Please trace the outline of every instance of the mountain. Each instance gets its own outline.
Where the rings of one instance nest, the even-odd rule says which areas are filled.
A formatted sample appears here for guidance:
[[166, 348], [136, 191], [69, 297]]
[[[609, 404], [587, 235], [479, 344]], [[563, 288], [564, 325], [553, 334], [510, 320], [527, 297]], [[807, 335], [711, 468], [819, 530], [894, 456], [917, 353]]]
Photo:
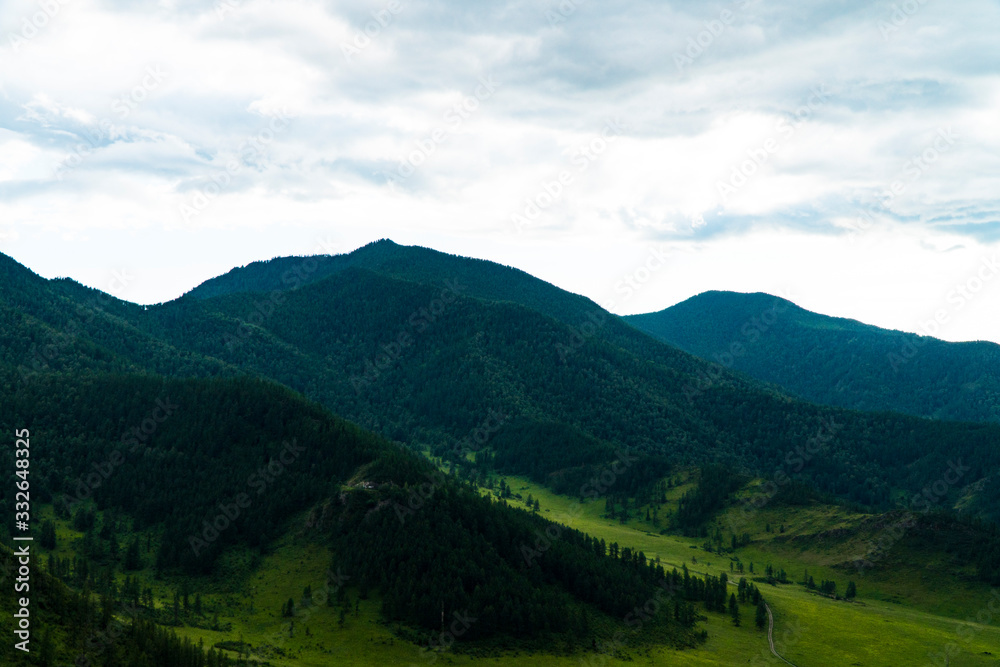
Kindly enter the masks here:
[[[248, 548], [265, 554], [296, 518], [330, 551], [330, 561], [350, 568], [362, 589], [379, 592], [387, 620], [433, 631], [439, 611], [470, 613], [478, 619], [468, 638], [561, 636], [590, 637], [580, 624], [582, 615], [618, 617], [649, 598], [671, 574], [643, 560], [611, 558], [592, 538], [579, 532], [560, 528], [558, 544], [547, 549], [534, 568], [526, 566], [522, 545], [534, 544], [551, 523], [538, 516], [493, 502], [459, 480], [440, 473], [424, 459], [330, 414], [324, 408], [273, 382], [252, 379], [176, 380], [148, 376], [94, 375], [77, 379], [56, 374], [41, 376], [15, 393], [3, 390], [7, 400], [0, 427], [7, 432], [30, 424], [31, 490], [36, 503], [52, 502], [57, 517], [70, 518], [85, 533], [78, 550], [93, 565], [66, 567], [65, 579], [127, 604], [132, 594], [104, 578], [109, 571], [141, 569], [142, 564], [126, 565], [126, 545], [149, 539], [152, 553], [144, 558], [158, 577], [217, 573], [225, 553]], [[663, 621], [661, 638], [693, 646], [692, 622], [676, 625]], [[15, 470], [13, 449], [7, 447], [0, 456], [7, 469]], [[13, 504], [0, 498], [0, 512], [13, 517]], [[154, 607], [143, 617], [157, 618]]]
[[[624, 526], [645, 505], [649, 538], [670, 479], [698, 466], [701, 482], [678, 497], [670, 525], [703, 540], [708, 551], [750, 539], [715, 522], [749, 478], [774, 487], [772, 511], [821, 498], [921, 517], [921, 536], [961, 514], [968, 539], [976, 548], [952, 556], [969, 581], [995, 581], [1000, 568], [1000, 449], [1000, 424], [952, 422], [818, 405], [654, 339], [585, 299], [500, 265], [380, 241], [344, 257], [278, 259], [241, 268], [175, 301], [148, 307], [123, 302], [68, 280], [45, 281], [6, 257], [0, 259], [0, 429], [32, 428], [32, 489], [58, 542], [45, 569], [65, 584], [102, 595], [110, 612], [138, 599], [142, 618], [162, 625], [223, 631], [187, 604], [187, 593], [203, 593], [235, 620], [252, 618], [259, 580], [269, 573], [288, 583], [311, 552], [332, 572], [343, 565], [351, 574], [355, 616], [375, 604], [378, 622], [415, 642], [441, 630], [442, 616], [470, 612], [477, 622], [464, 636], [506, 653], [527, 643], [572, 653], [613, 638], [621, 622], [665, 587], [684, 589], [669, 613], [648, 621], [648, 643], [692, 647], [704, 640], [696, 608], [725, 613], [725, 577], [676, 575], [654, 557], [621, 543], [630, 534], [610, 531], [607, 542], [551, 521], [518, 492], [537, 482], [583, 505], [598, 498]], [[309, 618], [311, 596], [280, 586], [281, 618]], [[281, 657], [280, 644], [261, 637], [261, 659]], [[288, 539], [304, 545], [289, 561], [274, 561]], [[59, 630], [60, 656], [83, 639]], [[0, 449], [0, 465], [14, 471], [14, 452]], [[0, 498], [0, 515], [13, 516], [11, 497]], [[337, 600], [342, 628], [350, 603]], [[272, 595], [266, 615], [280, 614]]]
[[[754, 474], [792, 474], [825, 493], [876, 508], [893, 508], [901, 494], [917, 492], [949, 470], [949, 460], [960, 456], [969, 470], [934, 503], [995, 519], [1000, 507], [998, 427], [923, 421], [897, 414], [867, 413], [818, 406], [796, 399], [647, 336], [590, 302], [500, 265], [380, 241], [347, 256], [325, 260], [329, 265], [362, 260], [387, 272], [352, 266], [286, 290], [240, 291], [231, 278], [220, 295], [201, 299], [188, 296], [149, 309], [115, 303], [94, 317], [95, 333], [83, 329], [76, 342], [100, 345], [100, 358], [145, 365], [150, 372], [183, 377], [243, 373], [275, 380], [323, 404], [334, 413], [422, 452], [428, 450], [464, 466], [470, 456], [504, 474], [525, 474], [560, 491], [580, 493], [597, 472], [629, 451], [647, 460], [621, 479], [621, 489], [636, 487], [671, 465], [721, 461]], [[238, 272], [247, 289], [273, 285], [273, 266], [301, 260], [287, 258], [244, 268]], [[85, 293], [59, 281], [40, 302], [83, 299]], [[820, 436], [825, 446], [803, 456], [795, 452]], [[503, 437], [504, 427], [521, 436]], [[520, 292], [545, 298], [519, 298]]]
[[175, 348], [154, 336], [140, 330], [135, 324], [141, 319], [145, 309], [67, 279], [45, 280], [5, 255], [0, 255], [0, 373], [18, 377], [23, 382], [30, 382], [34, 376], [46, 373], [115, 372], [120, 373], [151, 372], [165, 375], [202, 376], [236, 375], [239, 371], [216, 360]]
[[[791, 471], [824, 492], [873, 507], [890, 508], [900, 492], [917, 491], [947, 470], [949, 457], [963, 456], [974, 468], [940, 503], [994, 516], [997, 427], [929, 422], [894, 414], [873, 414], [819, 407], [787, 396], [645, 336], [590, 302], [500, 265], [380, 242], [330, 262], [354, 262], [368, 254], [391, 256], [382, 273], [372, 268], [348, 267], [290, 290], [241, 293], [234, 284], [226, 294], [202, 299], [184, 298], [144, 311], [136, 326], [169, 344], [281, 382], [317, 400], [336, 413], [399, 441], [460, 463], [473, 454], [506, 474], [525, 474], [562, 492], [579, 492], [601, 464], [608, 464], [623, 447], [649, 458], [651, 478], [667, 463], [695, 464], [718, 459], [752, 472]], [[239, 274], [248, 286], [274, 285], [271, 265], [300, 261], [292, 257], [242, 269]], [[837, 436], [813, 456], [792, 454], [804, 444], [829, 430], [834, 423]], [[493, 415], [502, 415], [503, 428], [483, 429]], [[499, 285], [478, 275], [507, 276]], [[544, 299], [518, 298], [519, 293], [545, 294]], [[482, 442], [469, 442], [476, 433], [484, 433]]]
[[[23, 594], [31, 593], [27, 615], [30, 625], [25, 635], [13, 635], [17, 638], [0, 646], [0, 661], [8, 666], [37, 665], [48, 667], [59, 665], [92, 665], [87, 652], [102, 654], [106, 664], [127, 665], [134, 667], [155, 667], [165, 665], [184, 665], [190, 667], [234, 667], [237, 663], [212, 647], [207, 652], [187, 640], [182, 640], [172, 630], [157, 625], [144, 617], [127, 624], [115, 618], [114, 607], [106, 602], [93, 599], [89, 590], [79, 593], [51, 573], [36, 568], [31, 576], [30, 589], [19, 590]], [[20, 566], [20, 555], [0, 544], [0, 579], [4, 580]], [[16, 613], [24, 616], [25, 608], [19, 607], [13, 595], [0, 596], [0, 612], [7, 618], [14, 618]], [[26, 639], [30, 640], [22, 648], [16, 646]], [[106, 641], [112, 632], [114, 641]]]
[[661, 340], [700, 357], [779, 386], [790, 393], [812, 402], [861, 410], [893, 411], [931, 418], [970, 421], [1000, 421], [1000, 346], [989, 342], [950, 343], [930, 337], [882, 329], [847, 319], [831, 317], [807, 311], [784, 299], [760, 293], [706, 292], [659, 312], [625, 317], [627, 322]]
[[652, 344], [648, 337], [639, 335], [617, 317], [609, 314], [588, 298], [568, 292], [517, 269], [486, 260], [466, 258], [416, 246], [402, 246], [384, 238], [349, 253], [332, 256], [284, 257], [249, 264], [207, 281], [187, 293], [184, 298], [206, 300], [216, 296], [295, 290], [354, 268], [407, 282], [444, 287], [455, 285], [463, 296], [491, 302], [518, 304], [574, 328], [574, 340], [562, 342], [561, 350], [570, 354], [586, 340], [596, 337], [643, 356], [664, 361], [693, 373], [702, 367], [670, 347]]

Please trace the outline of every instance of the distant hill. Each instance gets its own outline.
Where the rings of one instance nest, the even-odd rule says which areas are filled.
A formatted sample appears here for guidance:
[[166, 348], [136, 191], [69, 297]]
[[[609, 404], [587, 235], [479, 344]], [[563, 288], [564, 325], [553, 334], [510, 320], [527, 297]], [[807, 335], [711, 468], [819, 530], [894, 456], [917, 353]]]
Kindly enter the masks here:
[[[857, 412], [811, 404], [654, 339], [583, 298], [506, 267], [382, 241], [335, 259], [286, 258], [243, 268], [216, 297], [196, 298], [190, 295], [149, 309], [116, 301], [94, 307], [67, 338], [66, 352], [43, 368], [65, 372], [140, 372], [182, 377], [248, 375], [275, 380], [319, 402], [339, 416], [420, 451], [428, 450], [466, 467], [473, 452], [478, 466], [505, 474], [524, 474], [564, 492], [579, 493], [599, 470], [629, 451], [644, 462], [616, 483], [624, 490], [653, 478], [669, 465], [720, 462], [761, 475], [786, 470], [823, 492], [875, 508], [893, 508], [901, 494], [919, 490], [945, 472], [950, 458], [963, 455], [971, 468], [939, 503], [990, 518], [1000, 517], [999, 426], [924, 421], [896, 414]], [[70, 281], [44, 281], [21, 275], [37, 293], [28, 305], [36, 316], [12, 310], [13, 326], [0, 336], [17, 345], [66, 329], [60, 318], [96, 295]], [[358, 263], [288, 289], [252, 290], [274, 284], [274, 265], [318, 276], [320, 263]], [[807, 458], [789, 455], [822, 435], [825, 445]], [[0, 285], [0, 303], [22, 298]]]
[[[162, 576], [206, 576], [236, 550], [266, 553], [296, 519], [309, 514], [333, 560], [351, 568], [361, 591], [378, 591], [382, 619], [426, 631], [439, 627], [441, 610], [478, 609], [483, 613], [470, 638], [552, 637], [579, 644], [630, 611], [670, 576], [640, 554], [564, 529], [535, 567], [526, 563], [523, 548], [549, 527], [544, 517], [479, 495], [477, 487], [504, 488], [498, 478], [519, 474], [575, 498], [630, 504], [683, 465], [708, 465], [734, 479], [745, 473], [873, 508], [911, 509], [916, 495], [930, 512], [959, 513], [996, 524], [1000, 511], [1000, 424], [962, 423], [817, 405], [658, 340], [577, 295], [501, 265], [380, 241], [343, 257], [278, 259], [242, 268], [180, 299], [148, 308], [117, 300], [69, 280], [44, 280], [7, 257], [0, 257], [0, 427], [9, 431], [30, 424], [34, 441], [32, 489], [43, 503], [79, 493], [82, 480], [99, 479], [86, 491], [109, 522], [90, 527], [77, 547], [103, 566], [124, 567], [116, 531], [147, 531], [146, 562]], [[278, 460], [289, 470], [214, 538], [208, 528], [249, 487]], [[693, 594], [659, 629], [663, 642], [686, 647], [698, 641]], [[772, 323], [754, 333], [731, 317], [748, 350], [796, 308], [781, 302], [772, 322], [773, 298], [758, 294], [748, 312]], [[690, 498], [690, 532], [699, 532], [724, 498], [714, 489]], [[982, 579], [993, 575], [1000, 562], [1000, 539], [965, 560]], [[879, 331], [857, 323], [819, 318], [813, 325], [861, 337]], [[106, 581], [74, 571], [73, 584], [113, 594]], [[158, 401], [178, 406], [173, 415], [157, 421]], [[0, 464], [14, 471], [14, 453], [0, 449]], [[302, 448], [300, 456], [281, 458], [289, 441]], [[13, 517], [11, 497], [0, 499], [0, 514]], [[137, 446], [127, 435], [153, 429]], [[110, 471], [110, 483], [91, 471]]]
[[[107, 655], [106, 664], [225, 664], [217, 655], [174, 640], [151, 624], [203, 623], [179, 602], [182, 591], [234, 567], [256, 580], [261, 559], [293, 533], [323, 548], [322, 557], [351, 573], [352, 596], [377, 599], [379, 619], [413, 642], [440, 631], [441, 617], [466, 609], [478, 619], [465, 637], [505, 651], [534, 647], [589, 651], [616, 636], [621, 621], [668, 583], [684, 590], [672, 609], [644, 627], [649, 641], [681, 648], [701, 643], [701, 608], [725, 612], [726, 580], [669, 573], [649, 554], [551, 523], [520, 494], [532, 480], [570, 497], [622, 508], [621, 521], [657, 496], [682, 465], [702, 467], [698, 486], [681, 495], [673, 524], [721, 545], [726, 537], [712, 520], [746, 472], [775, 488], [771, 510], [819, 496], [917, 515], [933, 543], [951, 514], [982, 520], [947, 565], [964, 576], [995, 582], [1000, 566], [1000, 424], [954, 422], [815, 404], [654, 338], [583, 298], [508, 267], [382, 241], [341, 257], [278, 258], [235, 270], [172, 302], [147, 307], [118, 300], [68, 279], [46, 281], [4, 255], [0, 257], [0, 429], [31, 428], [31, 497], [58, 523], [75, 529], [58, 537], [66, 558], [46, 560], [42, 605], [57, 665], [80, 652], [91, 628], [103, 627], [140, 593], [132, 573], [158, 589], [145, 597], [128, 639]], [[803, 330], [878, 337], [879, 329], [801, 311], [765, 295], [750, 295], [754, 302], [728, 323], [748, 351], [775, 332], [781, 319], [801, 318]], [[723, 327], [706, 319], [701, 329], [732, 347]], [[100, 613], [58, 581], [100, 599]], [[14, 471], [15, 451], [0, 447], [0, 467]], [[0, 515], [13, 517], [14, 497], [0, 497]], [[12, 561], [0, 547], [0, 572]], [[191, 654], [184, 659], [162, 658], [169, 651]], [[0, 542], [15, 527], [0, 523]]]
[[1000, 345], [988, 342], [953, 343], [907, 333], [882, 329], [852, 320], [821, 315], [801, 308], [787, 300], [760, 293], [706, 292], [660, 312], [625, 317], [625, 321], [665, 342], [706, 359], [779, 386], [793, 394], [813, 402], [862, 410], [896, 411], [930, 418], [972, 421], [1000, 421]]
[[[205, 299], [183, 298], [143, 312], [136, 326], [175, 347], [277, 380], [323, 403], [336, 413], [395, 439], [447, 457], [494, 413], [506, 415], [506, 428], [482, 447], [501, 472], [523, 474], [573, 493], [623, 446], [644, 456], [691, 464], [717, 459], [748, 470], [769, 471], [789, 468], [788, 454], [822, 431], [824, 422], [838, 423], [837, 437], [810, 463], [793, 470], [823, 491], [873, 507], [891, 508], [897, 490], [920, 488], [947, 468], [947, 457], [963, 451], [977, 464], [970, 478], [988, 476], [996, 458], [992, 443], [1000, 434], [996, 427], [924, 422], [898, 415], [861, 413], [824, 408], [787, 398], [771, 385], [760, 384], [651, 338], [587, 300], [507, 267], [383, 241], [327, 261], [343, 267], [293, 289], [273, 293], [242, 290], [234, 283], [228, 293]], [[272, 265], [309, 267], [302, 258], [288, 258], [242, 268], [237, 274], [246, 285], [274, 285]], [[991, 517], [997, 484], [982, 483], [962, 507]]]

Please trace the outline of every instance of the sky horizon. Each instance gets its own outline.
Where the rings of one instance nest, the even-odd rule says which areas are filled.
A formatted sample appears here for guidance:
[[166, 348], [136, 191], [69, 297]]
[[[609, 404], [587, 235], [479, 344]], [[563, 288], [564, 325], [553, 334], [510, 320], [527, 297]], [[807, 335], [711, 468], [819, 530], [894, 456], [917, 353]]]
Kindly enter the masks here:
[[[664, 310], [695, 296], [710, 291], [724, 291], [748, 294], [763, 292], [786, 299], [801, 307], [824, 316], [845, 318], [859, 321], [863, 324], [881, 325], [844, 314], [824, 311], [808, 307], [796, 299], [792, 289], [781, 289], [774, 291], [735, 288], [731, 289], [713, 288], [699, 291], [652, 309], [623, 312], [617, 307], [642, 291], [656, 273], [663, 269], [657, 267], [657, 258], [663, 256], [652, 246], [633, 269], [623, 273], [615, 283], [612, 297], [608, 292], [603, 299], [580, 293], [552, 282], [557, 287], [589, 298], [602, 307], [618, 315], [633, 315]], [[290, 255], [278, 255], [273, 257], [264, 257], [233, 266], [226, 270], [201, 280], [182, 292], [168, 299], [157, 301], [137, 301], [128, 298], [126, 294], [135, 283], [136, 276], [131, 270], [121, 269], [112, 271], [105, 286], [85, 283], [71, 276], [61, 275], [44, 275], [12, 257], [28, 269], [46, 279], [70, 278], [85, 285], [139, 305], [154, 305], [178, 298], [206, 281], [254, 262], [265, 261]], [[948, 340], [941, 335], [949, 323], [949, 317], [941, 317], [941, 312], [947, 313], [947, 309], [938, 309], [936, 324], [934, 314], [912, 329], [902, 329], [886, 326], [881, 328], [908, 332]], [[359, 248], [383, 239], [374, 239], [355, 248], [343, 251], [337, 250], [337, 245], [326, 240], [318, 239], [313, 252], [296, 253], [296, 256], [347, 254]], [[953, 303], [965, 299], [970, 303], [976, 296], [970, 293], [966, 296], [956, 290], [951, 293]], [[981, 338], [963, 340], [950, 340], [950, 342], [977, 342], [984, 341], [1000, 344], [1000, 341]], [[495, 261], [489, 257], [473, 257], [479, 259]], [[395, 239], [386, 239], [395, 243]]]
[[657, 311], [709, 289], [778, 294], [812, 311], [951, 340], [1000, 340], [1000, 264], [1000, 48], [994, 39], [1000, 6], [980, 0], [947, 5], [917, 0], [812, 4], [760, 0], [596, 3], [589, 0], [483, 0], [285, 0], [11, 0], [0, 5], [0, 250], [45, 277], [67, 276], [139, 304], [166, 301], [236, 266], [281, 255], [348, 252], [378, 238], [509, 264], [623, 314]]

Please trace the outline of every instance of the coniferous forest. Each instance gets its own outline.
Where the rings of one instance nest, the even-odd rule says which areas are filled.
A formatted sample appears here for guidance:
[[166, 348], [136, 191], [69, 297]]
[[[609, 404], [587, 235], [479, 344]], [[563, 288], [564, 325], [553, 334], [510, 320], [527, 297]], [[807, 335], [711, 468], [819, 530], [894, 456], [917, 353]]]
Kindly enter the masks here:
[[[331, 570], [349, 570], [356, 616], [363, 601], [377, 604], [379, 622], [417, 645], [451, 618], [471, 619], [461, 638], [476, 646], [597, 651], [649, 604], [670, 612], [643, 619], [646, 642], [687, 649], [703, 645], [714, 613], [735, 627], [767, 625], [761, 585], [791, 585], [785, 569], [740, 561], [738, 550], [753, 545], [748, 530], [722, 527], [719, 517], [746, 502], [757, 479], [774, 511], [823, 506], [908, 520], [904, 544], [919, 549], [935, 543], [976, 582], [999, 584], [1000, 424], [936, 421], [892, 412], [864, 412], [810, 402], [655, 340], [592, 303], [511, 268], [380, 241], [343, 257], [278, 259], [237, 269], [172, 302], [143, 308], [64, 280], [45, 281], [7, 257], [0, 257], [2, 429], [7, 432], [32, 424], [32, 499], [52, 511], [39, 525], [39, 546], [48, 553], [35, 582], [45, 633], [39, 636], [39, 664], [64, 664], [83, 651], [94, 665], [224, 665], [245, 662], [242, 640], [201, 647], [176, 633], [186, 627], [225, 628], [202, 609], [203, 585], [230, 567], [235, 554], [247, 554], [251, 571], [277, 552], [286, 535], [306, 536], [324, 549]], [[584, 506], [604, 507], [604, 517], [623, 526], [643, 520], [646, 533], [704, 539], [704, 551], [730, 562], [730, 574], [710, 575], [565, 524], [503, 480], [522, 479]], [[88, 647], [89, 636], [120, 624], [122, 635], [107, 650]], [[807, 587], [833, 599], [856, 584], [843, 577]], [[279, 610], [292, 624], [303, 604], [290, 598]], [[14, 471], [13, 451], [4, 448], [0, 464]], [[349, 624], [348, 603], [340, 599], [340, 628]], [[4, 496], [0, 513], [13, 517], [12, 499]], [[786, 526], [767, 523], [766, 533], [782, 536]], [[163, 585], [173, 599], [155, 599]], [[67, 544], [67, 527], [81, 535]]]

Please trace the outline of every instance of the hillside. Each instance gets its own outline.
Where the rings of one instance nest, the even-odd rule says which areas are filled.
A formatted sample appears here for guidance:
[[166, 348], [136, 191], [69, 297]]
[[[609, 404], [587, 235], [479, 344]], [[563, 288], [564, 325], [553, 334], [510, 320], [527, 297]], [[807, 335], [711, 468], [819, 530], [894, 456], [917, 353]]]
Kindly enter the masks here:
[[[787, 506], [822, 498], [869, 512], [893, 510], [918, 521], [903, 543], [912, 554], [927, 547], [977, 593], [1000, 572], [1000, 425], [950, 422], [884, 412], [861, 412], [793, 399], [773, 387], [655, 340], [593, 304], [507, 267], [382, 242], [356, 252], [386, 253], [393, 259], [342, 268], [284, 290], [274, 288], [275, 268], [295, 257], [245, 268], [217, 294], [140, 308], [65, 280], [44, 281], [9, 259], [0, 283], [1, 340], [10, 351], [0, 363], [1, 428], [31, 427], [36, 450], [32, 486], [60, 544], [45, 565], [64, 584], [93, 591], [118, 609], [132, 600], [143, 609], [141, 618], [211, 642], [233, 624], [252, 634], [257, 658], [297, 664], [282, 647], [295, 638], [291, 620], [281, 642], [261, 635], [287, 618], [309, 626], [325, 644], [299, 637], [293, 645], [317, 655], [335, 641], [421, 642], [440, 628], [441, 615], [470, 611], [478, 622], [463, 635], [470, 651], [508, 656], [519, 649], [579, 658], [615, 636], [621, 621], [660, 587], [685, 583], [671, 613], [646, 624], [641, 639], [618, 657], [627, 662], [643, 651], [753, 643], [755, 630], [733, 636], [726, 630], [725, 573], [701, 571], [693, 579], [672, 571], [685, 563], [649, 530], [680, 533], [717, 551], [722, 540], [755, 551], [763, 526], [746, 535], [719, 521], [732, 512], [731, 492], [759, 477], [768, 513], [781, 521]], [[308, 578], [316, 584], [323, 567], [352, 573], [349, 597], [313, 612], [310, 594], [289, 588], [288, 577], [310, 562]], [[814, 562], [816, 534], [804, 530], [768, 542], [769, 554], [788, 563]], [[674, 499], [676, 505], [652, 502], [684, 466], [701, 466], [702, 491]], [[612, 527], [548, 515], [549, 503], [586, 504], [587, 513], [604, 506]], [[881, 537], [880, 524], [852, 524], [852, 545]], [[962, 547], [943, 556], [931, 546], [940, 537]], [[214, 615], [179, 600], [199, 593]], [[641, 536], [617, 532], [614, 524], [642, 523]], [[222, 645], [239, 658], [243, 638], [231, 635]], [[267, 605], [260, 610], [256, 582], [268, 582]], [[12, 453], [0, 454], [0, 465], [13, 470]], [[11, 517], [10, 498], [0, 499], [0, 512]]]
[[134, 326], [146, 311], [140, 306], [121, 301], [109, 295], [66, 279], [46, 281], [5, 255], [0, 254], [0, 375], [17, 378], [19, 383], [31, 383], [36, 377], [53, 372], [79, 373], [86, 372], [106, 372], [127, 373], [146, 372], [185, 376], [233, 376], [239, 371], [216, 360], [176, 348]]
[[418, 246], [401, 246], [389, 240], [379, 240], [349, 253], [335, 256], [285, 257], [253, 263], [202, 283], [175, 303], [191, 298], [205, 300], [216, 296], [294, 290], [352, 269], [362, 270], [398, 280], [442, 287], [452, 286], [460, 295], [491, 302], [518, 304], [573, 327], [574, 338], [559, 342], [564, 355], [571, 354], [588, 339], [599, 338], [643, 357], [664, 361], [692, 373], [698, 372], [700, 365], [692, 365], [689, 355], [678, 354], [672, 347], [652, 344], [648, 337], [637, 334], [635, 330], [585, 297], [565, 291], [520, 270], [490, 261], [457, 256]]
[[[583, 533], [561, 529], [558, 541], [533, 568], [527, 565], [519, 545], [534, 543], [536, 533], [550, 528], [545, 519], [482, 498], [460, 481], [437, 473], [425, 460], [333, 416], [319, 406], [274, 383], [254, 380], [165, 380], [147, 376], [97, 376], [77, 380], [53, 374], [14, 394], [0, 420], [1, 429], [12, 432], [16, 425], [31, 428], [32, 497], [83, 532], [70, 563], [46, 562], [50, 572], [77, 586], [95, 591], [117, 606], [140, 602], [139, 589], [115, 581], [147, 567], [155, 580], [168, 576], [200, 577], [218, 573], [224, 553], [248, 549], [266, 555], [294, 516], [316, 509], [315, 538], [328, 547], [331, 561], [350, 568], [360, 589], [381, 596], [383, 620], [432, 631], [441, 611], [473, 614], [478, 620], [466, 639], [560, 637], [581, 643], [595, 631], [583, 627], [580, 619], [620, 616], [649, 597], [670, 574], [637, 557], [620, 558], [595, 549], [596, 543]], [[661, 623], [660, 640], [681, 645], [695, 643], [694, 616], [684, 624]], [[9, 447], [0, 456], [4, 469], [15, 470]], [[7, 497], [0, 500], [0, 514], [14, 516]], [[163, 620], [153, 604], [143, 617]]]
[[780, 387], [808, 401], [853, 409], [894, 411], [931, 418], [970, 421], [1000, 421], [1000, 346], [987, 342], [952, 343], [902, 332], [887, 330], [846, 319], [830, 317], [807, 311], [786, 300], [760, 293], [706, 292], [660, 312], [624, 317], [630, 324], [673, 346]]
[[[508, 428], [521, 428], [525, 437], [485, 442], [503, 472], [524, 474], [568, 488], [580, 485], [592, 476], [594, 462], [611, 459], [616, 448], [627, 447], [638, 453], [678, 463], [724, 460], [750, 471], [794, 474], [830, 494], [874, 507], [891, 508], [903, 492], [918, 491], [948, 470], [948, 459], [960, 455], [972, 470], [938, 502], [943, 508], [957, 505], [971, 483], [990, 476], [1000, 460], [995, 447], [999, 427], [929, 422], [894, 414], [859, 413], [796, 401], [638, 334], [649, 356], [594, 335], [564, 354], [560, 347], [574, 340], [574, 327], [518, 304], [451, 293], [435, 316], [427, 311], [448, 289], [442, 285], [408, 282], [356, 268], [281, 294], [281, 303], [266, 305], [271, 297], [253, 293], [228, 295], [197, 301], [182, 299], [151, 310], [146, 330], [170, 343], [280, 381], [316, 399], [335, 412], [396, 439], [440, 453], [453, 449], [497, 412]], [[970, 491], [976, 498], [964, 506], [992, 518], [997, 485], [991, 480]], [[824, 446], [803, 457], [792, 453], [820, 435]], [[585, 449], [559, 444], [573, 441], [576, 430], [594, 439]], [[480, 450], [467, 444], [462, 455]]]
[[[544, 312], [519, 303], [473, 295], [461, 282], [414, 282], [360, 268], [348, 268], [288, 291], [236, 292], [206, 299], [185, 298], [147, 309], [117, 304], [118, 312], [100, 311], [97, 331], [116, 326], [126, 344], [107, 342], [105, 357], [142, 356], [149, 350], [163, 351], [154, 371], [169, 365], [170, 360], [205, 360], [200, 366], [178, 362], [174, 375], [243, 372], [276, 380], [316, 400], [335, 413], [411, 447], [451, 453], [456, 462], [478, 452], [498, 464], [500, 472], [529, 475], [564, 489], [578, 488], [625, 449], [652, 464], [635, 467], [653, 477], [663, 465], [721, 460], [753, 473], [794, 475], [824, 492], [875, 508], [888, 509], [943, 476], [956, 456], [963, 460], [963, 474], [933, 502], [995, 520], [999, 503], [997, 427], [924, 421], [895, 414], [854, 412], [799, 402], [642, 334], [603, 311], [593, 311], [603, 325], [584, 331], [547, 313], [579, 308], [580, 298], [547, 285]], [[362, 254], [386, 250], [412, 276], [511, 271], [499, 266], [381, 242], [356, 251]], [[524, 437], [488, 439], [499, 428], [497, 415], [504, 426], [520, 429]], [[55, 282], [49, 301], [74, 298], [63, 283]], [[484, 442], [459, 444], [493, 420]], [[573, 443], [579, 433], [590, 439], [585, 452]], [[98, 337], [85, 330], [77, 338], [81, 343]], [[813, 451], [800, 453], [809, 442], [820, 444]], [[628, 333], [619, 337], [612, 323]], [[241, 273], [250, 281], [254, 268]], [[518, 281], [546, 284], [521, 276]], [[143, 344], [133, 352], [133, 339]]]

